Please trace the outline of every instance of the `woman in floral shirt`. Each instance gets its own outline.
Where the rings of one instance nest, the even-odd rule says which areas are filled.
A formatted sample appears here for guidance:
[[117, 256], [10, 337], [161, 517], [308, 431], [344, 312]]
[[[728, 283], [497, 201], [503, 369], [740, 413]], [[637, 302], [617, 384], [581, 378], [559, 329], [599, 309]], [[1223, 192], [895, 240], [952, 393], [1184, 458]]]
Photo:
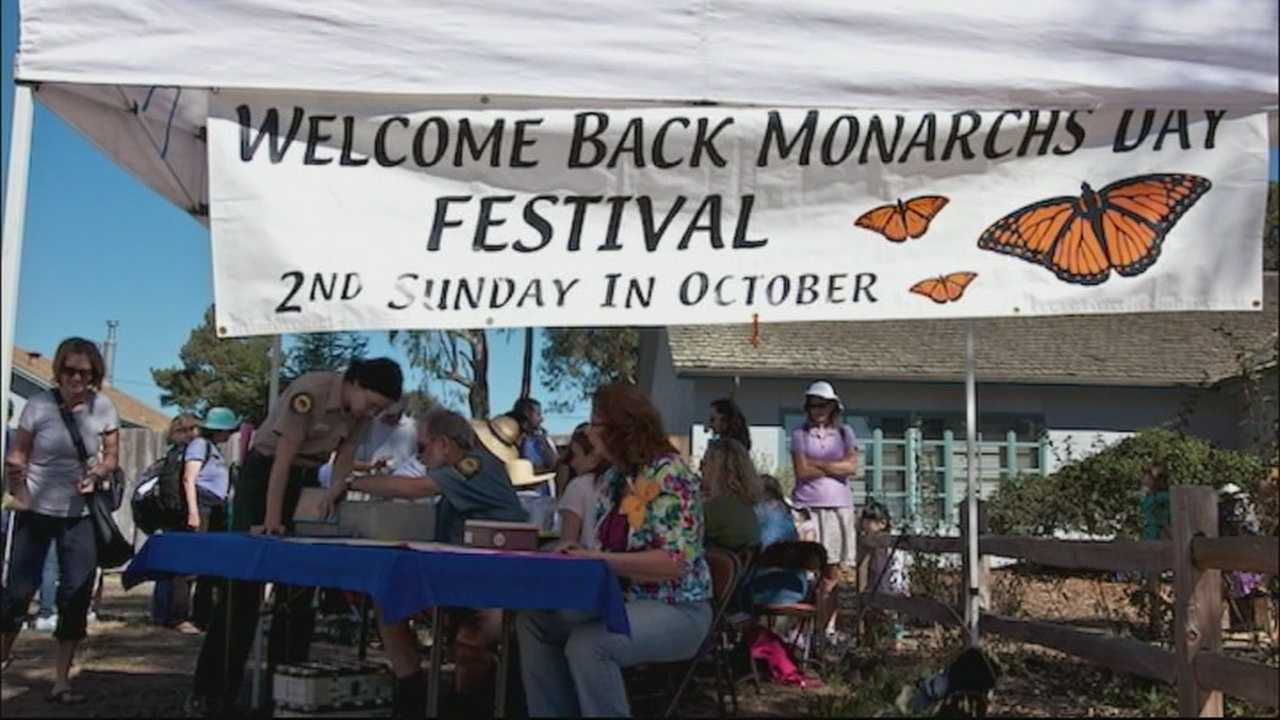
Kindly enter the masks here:
[[610, 464], [597, 514], [597, 536], [601, 551], [587, 551], [571, 546], [567, 551], [576, 556], [604, 559], [624, 583], [630, 635], [610, 633], [599, 618], [579, 611], [522, 613], [517, 622], [523, 676], [530, 717], [630, 716], [621, 668], [642, 663], [679, 661], [692, 657], [707, 634], [712, 617], [710, 576], [704, 555], [701, 481], [668, 441], [659, 414], [647, 397], [632, 385], [616, 384], [603, 387], [595, 394], [588, 438]]

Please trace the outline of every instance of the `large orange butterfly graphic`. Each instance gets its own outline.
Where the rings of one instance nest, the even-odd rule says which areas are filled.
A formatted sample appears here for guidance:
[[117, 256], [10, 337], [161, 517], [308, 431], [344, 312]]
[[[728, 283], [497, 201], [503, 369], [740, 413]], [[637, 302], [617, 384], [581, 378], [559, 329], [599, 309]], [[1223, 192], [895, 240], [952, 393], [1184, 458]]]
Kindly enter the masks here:
[[910, 292], [922, 295], [940, 304], [957, 301], [962, 297], [968, 285], [977, 277], [977, 273], [971, 272], [955, 272], [944, 275], [923, 280], [915, 284], [910, 288]]
[[855, 225], [880, 233], [889, 240], [895, 242], [902, 242], [909, 238], [919, 238], [926, 232], [931, 221], [949, 201], [945, 196], [927, 195], [913, 198], [904, 202], [900, 199], [894, 204], [879, 206], [863, 214], [855, 220]]
[[1050, 198], [1021, 208], [997, 221], [984, 231], [978, 241], [978, 247], [1011, 255], [1045, 266], [1066, 282], [1088, 285], [1100, 284], [1109, 278], [1111, 269], [1126, 277], [1141, 275], [1157, 261], [1165, 236], [1188, 209], [1212, 187], [1208, 179], [1190, 174], [1149, 174], [1118, 180], [1095, 192], [1088, 183], [1082, 183], [1082, 195]]

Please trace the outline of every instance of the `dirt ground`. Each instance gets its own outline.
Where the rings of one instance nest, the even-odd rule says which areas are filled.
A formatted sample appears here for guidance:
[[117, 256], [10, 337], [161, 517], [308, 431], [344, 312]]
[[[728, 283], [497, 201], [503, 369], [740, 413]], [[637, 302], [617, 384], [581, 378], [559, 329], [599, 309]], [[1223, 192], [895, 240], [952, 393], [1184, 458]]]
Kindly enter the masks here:
[[14, 660], [0, 681], [0, 697], [4, 717], [180, 717], [202, 638], [150, 625], [147, 612], [151, 583], [124, 592], [116, 576], [108, 576], [97, 621], [89, 625], [89, 637], [81, 646], [73, 672], [73, 686], [88, 696], [88, 703], [70, 708], [48, 703], [43, 700], [53, 684], [52, 648], [52, 635], [26, 630], [19, 636], [14, 652]]
[[[78, 707], [53, 706], [43, 700], [52, 684], [51, 636], [26, 630], [19, 638], [13, 663], [0, 680], [0, 697], [4, 717], [173, 717], [181, 714], [201, 639], [150, 625], [146, 616], [151, 584], [124, 591], [116, 576], [108, 578], [98, 621], [90, 626], [90, 636], [81, 649], [74, 672], [74, 684], [90, 701]], [[805, 716], [896, 715], [892, 700], [903, 685], [941, 668], [958, 645], [958, 635], [926, 627], [911, 627], [904, 641], [858, 649], [823, 670], [824, 687], [804, 690], [765, 683], [758, 693], [747, 680], [739, 684], [739, 716]], [[1053, 652], [1027, 646], [995, 643], [991, 649], [1005, 671], [989, 712], [996, 716], [1160, 716], [1176, 711], [1173, 690], [1088, 665]], [[1127, 584], [1074, 578], [1061, 580], [1018, 580], [1020, 615], [1097, 625], [1114, 625], [1122, 613]], [[708, 717], [716, 715], [707, 683], [702, 683], [681, 707], [681, 714]], [[350, 647], [317, 645], [315, 656], [351, 653]]]

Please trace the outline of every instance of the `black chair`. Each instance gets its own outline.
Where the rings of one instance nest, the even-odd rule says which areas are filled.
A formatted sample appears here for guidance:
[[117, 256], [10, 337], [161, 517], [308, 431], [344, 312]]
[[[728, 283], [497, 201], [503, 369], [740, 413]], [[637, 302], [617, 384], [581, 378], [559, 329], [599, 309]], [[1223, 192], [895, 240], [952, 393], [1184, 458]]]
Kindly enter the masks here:
[[[728, 631], [724, 618], [742, 577], [742, 561], [733, 553], [719, 548], [707, 547], [706, 558], [711, 576], [713, 593], [712, 605], [713, 617], [707, 634], [696, 653], [689, 660], [671, 663], [651, 663], [624, 669], [634, 715], [655, 714], [653, 707], [650, 713], [636, 712], [636, 701], [667, 702], [663, 717], [671, 717], [701, 664], [709, 659], [715, 674], [719, 717], [726, 717], [725, 696], [731, 696], [735, 712], [737, 707], [736, 691], [729, 672], [725, 642]], [[661, 676], [663, 687], [647, 692], [653, 680], [645, 681], [655, 675]], [[672, 681], [678, 672], [680, 679], [679, 685], [673, 685]]]
[[[822, 616], [826, 599], [821, 580], [821, 574], [827, 563], [826, 549], [820, 543], [805, 541], [787, 541], [773, 544], [763, 549], [754, 562], [754, 569], [760, 570], [773, 568], [813, 573], [816, 579], [810, 592], [810, 598], [798, 603], [756, 605], [752, 609], [752, 615], [763, 620], [772, 631], [776, 618], [789, 617], [799, 621], [796, 637], [801, 636], [807, 631], [811, 637], [799, 653], [793, 642], [788, 648], [800, 661], [801, 667], [807, 669], [815, 663], [811, 657], [811, 650], [816, 647], [826, 618]], [[759, 680], [754, 661], [751, 666], [753, 680], [758, 692]]]
[[[691, 682], [700, 662], [710, 659], [715, 675], [718, 717], [726, 717], [725, 697], [731, 698], [733, 712], [737, 714], [738, 706], [736, 688], [730, 669], [729, 656], [734, 645], [734, 630], [726, 620], [727, 611], [739, 589], [740, 582], [744, 576], [744, 562], [741, 556], [722, 548], [708, 547], [706, 551], [706, 559], [711, 575], [713, 594], [713, 616], [708, 635], [693, 658], [688, 662], [688, 667], [667, 708], [664, 717], [672, 717], [685, 691]], [[750, 550], [746, 561], [750, 564]]]

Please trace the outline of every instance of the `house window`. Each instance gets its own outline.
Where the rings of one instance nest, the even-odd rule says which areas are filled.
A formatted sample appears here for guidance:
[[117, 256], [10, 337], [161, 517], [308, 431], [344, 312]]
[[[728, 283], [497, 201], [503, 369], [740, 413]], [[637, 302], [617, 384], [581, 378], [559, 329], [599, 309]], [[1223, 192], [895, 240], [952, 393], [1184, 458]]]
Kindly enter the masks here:
[[[863, 472], [851, 484], [856, 503], [861, 506], [870, 497], [885, 503], [898, 524], [910, 519], [930, 528], [954, 525], [956, 515], [955, 504], [964, 497], [967, 468], [964, 415], [905, 411], [865, 411], [850, 409], [842, 419], [857, 435]], [[990, 496], [1002, 479], [1021, 473], [1042, 473], [1044, 422], [1041, 416], [1006, 413], [980, 413], [978, 420], [979, 466], [982, 497]], [[791, 431], [805, 423], [805, 415], [800, 409], [790, 409], [782, 414], [788, 444]]]

